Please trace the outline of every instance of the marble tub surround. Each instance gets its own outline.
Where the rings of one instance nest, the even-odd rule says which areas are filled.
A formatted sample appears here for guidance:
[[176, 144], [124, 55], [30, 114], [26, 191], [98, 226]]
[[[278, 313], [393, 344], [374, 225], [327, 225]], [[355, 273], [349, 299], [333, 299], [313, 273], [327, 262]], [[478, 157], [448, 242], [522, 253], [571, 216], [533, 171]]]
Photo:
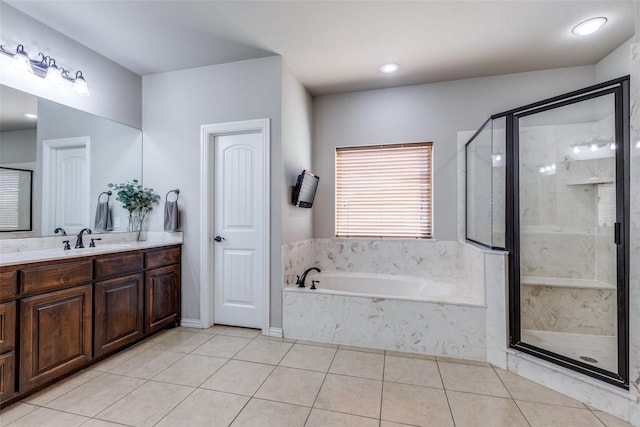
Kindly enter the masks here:
[[[396, 277], [409, 276], [425, 282], [426, 297], [419, 301], [399, 296], [375, 296], [369, 292], [347, 295], [322, 289], [322, 282], [318, 286], [319, 290], [299, 289], [291, 284], [295, 282], [295, 274], [283, 292], [283, 331], [285, 337], [435, 355], [461, 357], [478, 360], [490, 360], [498, 366], [506, 367], [506, 328], [504, 312], [506, 301], [506, 253], [499, 251], [489, 251], [473, 245], [457, 242], [392, 241], [380, 240], [374, 242], [361, 239], [354, 240], [353, 245], [345, 245], [345, 239], [320, 239], [289, 246], [283, 253], [292, 256], [298, 254], [301, 258], [285, 260], [285, 266], [318, 266], [328, 275], [354, 275], [361, 273], [363, 278], [374, 272], [372, 277]], [[474, 298], [462, 301], [451, 295], [445, 298], [445, 290], [451, 288], [454, 283], [459, 295], [468, 294]], [[496, 295], [489, 307], [485, 305], [489, 282], [491, 286], [491, 296]], [[310, 245], [315, 246], [315, 258], [308, 258]], [[373, 254], [370, 271], [366, 261], [368, 252]], [[405, 265], [413, 274], [398, 274]], [[383, 253], [388, 258], [381, 262], [379, 253]], [[389, 244], [389, 248], [380, 247]]]
[[[158, 232], [146, 232], [147, 237], [145, 241], [136, 241], [137, 233], [109, 233], [85, 235], [83, 240], [85, 249], [73, 249], [76, 235], [19, 239], [0, 240], [0, 266], [42, 261], [47, 261], [72, 257], [90, 256], [98, 254], [127, 251], [183, 243], [183, 232], [172, 233]], [[72, 250], [63, 250], [62, 240], [70, 240]], [[89, 248], [90, 238], [102, 238], [96, 244], [96, 248]]]
[[294, 284], [297, 278], [296, 276], [301, 274], [308, 268], [316, 265], [314, 249], [314, 239], [310, 239], [294, 243], [283, 245], [283, 284]]
[[391, 299], [335, 295], [310, 291], [284, 291], [283, 296], [283, 330], [286, 338], [299, 339], [424, 354], [430, 354], [478, 360], [486, 360], [485, 327], [485, 307], [475, 306], [396, 300]]
[[284, 285], [294, 284], [297, 276], [310, 267], [315, 266], [327, 271], [387, 274], [422, 277], [467, 278], [461, 244], [454, 241], [441, 241], [418, 239], [366, 239], [333, 238], [329, 239], [312, 239], [283, 246]]

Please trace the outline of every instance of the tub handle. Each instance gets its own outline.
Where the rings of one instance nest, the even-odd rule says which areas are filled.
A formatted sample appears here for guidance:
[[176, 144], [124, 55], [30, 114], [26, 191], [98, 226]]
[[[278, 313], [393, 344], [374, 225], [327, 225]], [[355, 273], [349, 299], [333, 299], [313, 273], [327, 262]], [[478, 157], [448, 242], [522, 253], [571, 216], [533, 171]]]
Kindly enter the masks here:
[[312, 280], [312, 284], [310, 288], [311, 289], [316, 289], [316, 288], [315, 284], [321, 282], [318, 280]]

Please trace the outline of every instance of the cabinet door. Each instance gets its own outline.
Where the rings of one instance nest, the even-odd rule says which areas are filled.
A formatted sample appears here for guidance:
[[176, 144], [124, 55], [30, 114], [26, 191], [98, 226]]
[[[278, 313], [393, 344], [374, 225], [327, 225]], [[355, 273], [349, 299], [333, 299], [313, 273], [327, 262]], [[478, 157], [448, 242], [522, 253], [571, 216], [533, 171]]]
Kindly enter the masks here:
[[0, 354], [10, 351], [15, 349], [16, 325], [16, 301], [9, 302], [0, 304]]
[[168, 325], [179, 321], [180, 305], [180, 265], [173, 265], [154, 269], [146, 271], [145, 282], [146, 314], [145, 329], [145, 333], [151, 333]]
[[21, 333], [20, 340], [20, 393], [33, 388], [84, 365], [91, 359], [92, 313], [92, 286], [89, 284], [23, 299], [20, 304]]
[[0, 402], [3, 402], [9, 399], [15, 395], [15, 352], [11, 350], [11, 352], [0, 355]]
[[95, 283], [94, 294], [95, 303], [94, 314], [94, 356], [99, 356], [113, 351], [143, 336], [143, 274], [141, 273]]

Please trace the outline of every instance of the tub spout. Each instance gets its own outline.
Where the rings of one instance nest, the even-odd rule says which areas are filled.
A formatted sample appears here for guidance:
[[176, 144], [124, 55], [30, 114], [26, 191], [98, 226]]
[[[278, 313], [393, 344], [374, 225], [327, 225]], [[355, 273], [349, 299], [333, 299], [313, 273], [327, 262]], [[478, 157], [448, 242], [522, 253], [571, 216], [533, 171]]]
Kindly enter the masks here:
[[322, 271], [318, 268], [316, 267], [312, 267], [306, 270], [305, 270], [301, 276], [297, 276], [297, 279], [296, 284], [300, 287], [305, 287], [305, 283], [306, 277], [309, 272], [314, 270], [319, 273]]

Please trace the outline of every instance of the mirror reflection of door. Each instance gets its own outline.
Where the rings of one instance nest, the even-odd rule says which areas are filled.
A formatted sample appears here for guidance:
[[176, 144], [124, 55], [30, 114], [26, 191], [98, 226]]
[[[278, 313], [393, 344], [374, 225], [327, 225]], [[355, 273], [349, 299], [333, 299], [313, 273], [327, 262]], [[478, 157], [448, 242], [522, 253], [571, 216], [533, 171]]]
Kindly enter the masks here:
[[78, 137], [43, 141], [43, 231], [52, 230], [58, 227], [62, 227], [70, 234], [79, 232], [82, 228], [90, 226], [89, 198], [90, 180], [90, 137]]

